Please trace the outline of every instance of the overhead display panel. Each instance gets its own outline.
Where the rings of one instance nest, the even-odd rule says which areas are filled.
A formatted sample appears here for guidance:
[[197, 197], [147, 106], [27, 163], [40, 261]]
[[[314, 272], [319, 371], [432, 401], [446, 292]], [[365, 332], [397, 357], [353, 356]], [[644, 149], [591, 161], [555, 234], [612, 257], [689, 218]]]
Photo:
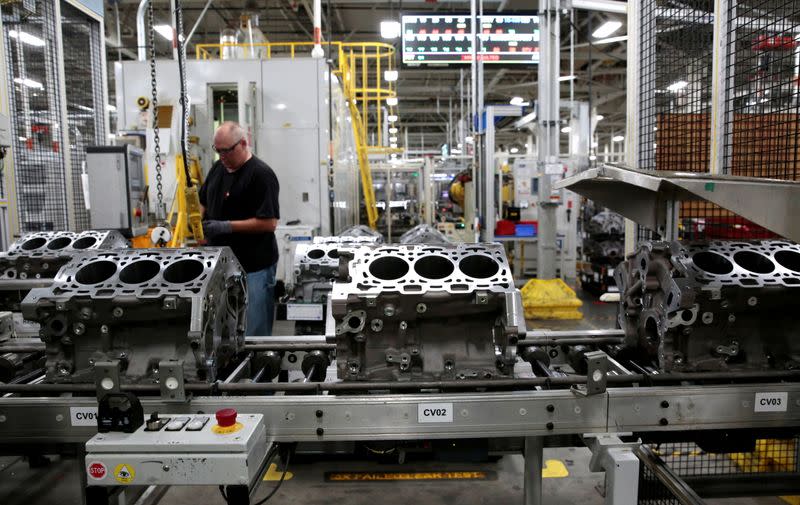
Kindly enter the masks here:
[[[402, 16], [402, 31], [403, 35], [402, 48], [403, 63], [410, 66], [427, 65], [442, 65], [470, 63], [472, 59], [471, 28], [471, 18], [469, 14], [432, 15], [418, 15], [410, 14]], [[485, 63], [496, 64], [535, 64], [539, 62], [539, 18], [534, 15], [506, 15], [493, 14], [481, 16], [477, 39], [480, 45], [477, 58]]]

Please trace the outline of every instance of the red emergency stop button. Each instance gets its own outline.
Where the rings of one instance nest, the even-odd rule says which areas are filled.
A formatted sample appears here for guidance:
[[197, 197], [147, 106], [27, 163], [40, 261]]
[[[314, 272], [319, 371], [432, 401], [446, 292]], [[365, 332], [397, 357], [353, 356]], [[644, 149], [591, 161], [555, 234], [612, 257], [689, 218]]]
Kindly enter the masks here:
[[216, 418], [218, 426], [223, 428], [233, 426], [236, 424], [237, 412], [234, 408], [227, 408], [225, 409], [221, 409], [216, 412]]

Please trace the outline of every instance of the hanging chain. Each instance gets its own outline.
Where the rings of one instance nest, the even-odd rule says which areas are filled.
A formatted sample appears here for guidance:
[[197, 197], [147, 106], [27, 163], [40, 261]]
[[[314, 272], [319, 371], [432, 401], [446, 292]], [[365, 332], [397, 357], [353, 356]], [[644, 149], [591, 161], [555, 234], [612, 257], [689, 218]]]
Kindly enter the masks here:
[[188, 131], [190, 114], [189, 107], [186, 74], [186, 53], [185, 42], [183, 38], [183, 21], [181, 0], [176, 0], [175, 3], [176, 34], [179, 53], [180, 63], [183, 67], [181, 78], [181, 90], [179, 103], [182, 107], [183, 117], [183, 126], [181, 130], [181, 147], [184, 158], [184, 164], [186, 171], [187, 185], [191, 186], [192, 184], [189, 172], [189, 161], [186, 149], [188, 145]]
[[153, 137], [156, 177], [157, 200], [156, 217], [159, 221], [165, 219], [165, 209], [163, 201], [162, 168], [159, 128], [159, 121], [157, 92], [156, 69], [156, 57], [155, 42], [154, 19], [153, 0], [148, 0], [148, 13], [150, 44], [150, 64], [151, 86], [152, 97], [151, 101], [153, 122]]

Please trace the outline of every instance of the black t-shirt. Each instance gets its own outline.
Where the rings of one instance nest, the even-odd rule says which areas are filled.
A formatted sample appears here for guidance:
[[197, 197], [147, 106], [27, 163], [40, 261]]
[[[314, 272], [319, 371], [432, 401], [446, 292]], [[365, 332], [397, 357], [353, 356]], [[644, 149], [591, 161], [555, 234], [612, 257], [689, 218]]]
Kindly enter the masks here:
[[[229, 173], [219, 160], [215, 163], [199, 192], [200, 203], [205, 207], [204, 219], [228, 221], [255, 218], [279, 219], [279, 185], [277, 177], [271, 168], [257, 157], [253, 156], [234, 173]], [[220, 236], [208, 241], [211, 246], [230, 246], [246, 272], [256, 272], [272, 265], [278, 261], [278, 251], [274, 232], [256, 234], [235, 233]]]

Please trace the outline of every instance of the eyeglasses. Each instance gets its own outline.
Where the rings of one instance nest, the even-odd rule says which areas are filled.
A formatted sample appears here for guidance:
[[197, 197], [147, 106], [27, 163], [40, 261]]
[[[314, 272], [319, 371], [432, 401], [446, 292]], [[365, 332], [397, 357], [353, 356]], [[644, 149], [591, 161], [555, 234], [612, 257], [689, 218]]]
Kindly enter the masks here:
[[212, 145], [212, 149], [216, 152], [221, 155], [225, 155], [230, 153], [232, 151], [241, 143], [242, 139], [240, 139], [237, 141], [231, 146], [227, 148], [220, 148]]

